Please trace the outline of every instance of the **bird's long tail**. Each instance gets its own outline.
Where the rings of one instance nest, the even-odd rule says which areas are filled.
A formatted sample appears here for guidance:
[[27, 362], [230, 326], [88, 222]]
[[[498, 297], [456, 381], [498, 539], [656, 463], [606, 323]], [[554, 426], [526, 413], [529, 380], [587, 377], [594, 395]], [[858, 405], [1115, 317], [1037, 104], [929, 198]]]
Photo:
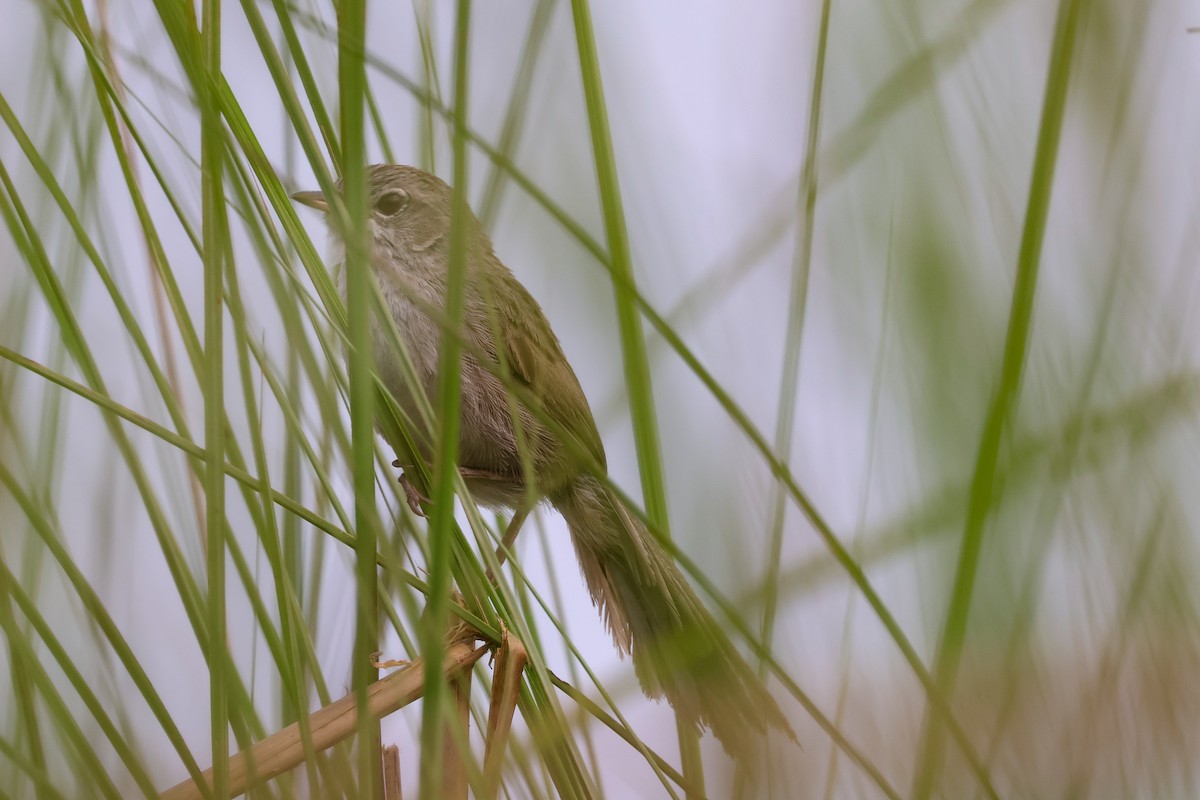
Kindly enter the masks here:
[[581, 569], [592, 598], [622, 654], [631, 654], [641, 686], [648, 696], [666, 698], [676, 712], [694, 725], [709, 727], [728, 752], [738, 758], [752, 753], [767, 728], [775, 728], [795, 736], [774, 699], [704, 607], [677, 567], [641, 521], [596, 479], [584, 475], [553, 502], [568, 523]]

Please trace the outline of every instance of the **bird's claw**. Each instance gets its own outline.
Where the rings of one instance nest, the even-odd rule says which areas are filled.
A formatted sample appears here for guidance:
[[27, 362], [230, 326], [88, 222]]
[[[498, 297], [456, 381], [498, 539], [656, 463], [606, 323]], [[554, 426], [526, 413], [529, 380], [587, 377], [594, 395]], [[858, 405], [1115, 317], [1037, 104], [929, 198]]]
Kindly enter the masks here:
[[[402, 473], [399, 479], [399, 482], [404, 492], [409, 508], [416, 516], [421, 517], [427, 516], [422, 506], [431, 503], [430, 499], [426, 497], [419, 491], [408, 477], [406, 473]], [[399, 466], [399, 462], [393, 462], [393, 466]]]

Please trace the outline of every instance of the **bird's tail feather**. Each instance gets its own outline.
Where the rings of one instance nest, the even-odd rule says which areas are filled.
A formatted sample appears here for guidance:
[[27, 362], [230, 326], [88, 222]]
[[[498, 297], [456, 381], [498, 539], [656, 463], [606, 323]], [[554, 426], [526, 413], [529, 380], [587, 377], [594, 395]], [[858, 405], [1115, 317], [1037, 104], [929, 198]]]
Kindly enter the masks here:
[[620, 652], [631, 655], [642, 689], [653, 698], [665, 697], [675, 710], [691, 724], [709, 727], [729, 754], [740, 757], [753, 752], [760, 736], [772, 727], [795, 736], [775, 701], [702, 604], [672, 560], [638, 518], [598, 480], [586, 475], [553, 502], [568, 523], [584, 579]]

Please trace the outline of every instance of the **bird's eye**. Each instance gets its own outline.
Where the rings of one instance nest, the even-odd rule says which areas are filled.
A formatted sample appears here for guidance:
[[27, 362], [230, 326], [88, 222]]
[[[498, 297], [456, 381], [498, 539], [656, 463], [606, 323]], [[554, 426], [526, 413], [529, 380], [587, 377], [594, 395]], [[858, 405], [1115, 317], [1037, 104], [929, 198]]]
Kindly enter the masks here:
[[394, 190], [383, 193], [375, 202], [375, 210], [386, 216], [393, 216], [401, 211], [407, 206], [409, 199], [408, 194], [402, 190]]

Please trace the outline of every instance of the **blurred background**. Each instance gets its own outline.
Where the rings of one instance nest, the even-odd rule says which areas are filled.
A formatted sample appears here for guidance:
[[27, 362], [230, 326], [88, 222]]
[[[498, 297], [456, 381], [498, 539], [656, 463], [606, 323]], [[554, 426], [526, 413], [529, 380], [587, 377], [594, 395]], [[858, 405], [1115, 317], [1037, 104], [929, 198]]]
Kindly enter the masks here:
[[[1200, 581], [1198, 242], [1200, 103], [1200, 4], [1183, 0], [944, 0], [723, 3], [475, 3], [466, 53], [455, 53], [455, 3], [369, 3], [367, 36], [368, 160], [415, 164], [450, 179], [455, 56], [468, 66], [468, 196], [503, 259], [546, 310], [594, 408], [616, 485], [641, 496], [630, 390], [652, 388], [672, 538], [773, 658], [769, 681], [801, 743], [770, 740], [760, 764], [740, 772], [709, 736], [702, 740], [704, 793], [711, 797], [1195, 797], [1200, 790]], [[203, 261], [200, 118], [191, 70], [200, 42], [189, 4], [124, 0], [3, 0], [0, 57], [0, 647], [0, 797], [141, 796], [210, 766], [209, 645], [194, 611], [205, 589]], [[228, 217], [224, 374], [230, 459], [296, 504], [262, 503], [261, 486], [226, 481], [228, 646], [241, 688], [231, 702], [253, 740], [273, 731], [349, 690], [355, 610], [354, 551], [330, 533], [353, 530], [342, 349], [312, 270], [329, 248], [319, 215], [292, 209], [281, 192], [317, 188], [317, 171], [337, 169], [337, 10], [326, 2], [224, 2], [221, 36]], [[562, 520], [547, 510], [520, 537], [518, 569], [505, 569], [544, 667], [609, 709], [602, 686], [639, 740], [678, 770], [679, 742], [671, 709], [643, 698], [629, 663], [619, 660], [584, 590]], [[592, 796], [683, 797], [686, 790], [568, 696], [556, 694], [565, 734]], [[652, 315], [643, 318], [653, 387], [627, 386], [610, 266], [594, 141], [612, 143], [635, 282]], [[407, 513], [380, 441], [376, 476], [381, 547], [410, 576], [425, 570], [425, 524]], [[504, 796], [553, 797], [567, 794], [519, 715]], [[386, 658], [408, 658], [424, 598], [396, 573], [381, 569], [385, 595], [395, 604], [378, 647]], [[384, 719], [382, 742], [399, 746], [405, 794], [418, 795], [420, 704]], [[303, 768], [255, 796], [356, 796], [345, 752], [315, 787]], [[580, 15], [591, 15], [599, 74], [580, 55]], [[602, 85], [608, 126], [591, 126], [584, 88]], [[481, 663], [473, 706], [486, 714], [488, 668]], [[756, 665], [755, 650], [730, 622], [731, 636]], [[461, 515], [476, 550], [490, 541]]]

